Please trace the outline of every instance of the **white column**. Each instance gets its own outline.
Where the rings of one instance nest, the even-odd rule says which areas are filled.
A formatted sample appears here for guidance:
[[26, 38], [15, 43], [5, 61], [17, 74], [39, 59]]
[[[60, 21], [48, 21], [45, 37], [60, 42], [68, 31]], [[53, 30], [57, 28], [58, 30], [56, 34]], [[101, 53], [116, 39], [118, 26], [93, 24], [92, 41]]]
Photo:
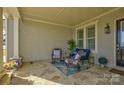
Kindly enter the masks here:
[[14, 54], [14, 23], [13, 19], [14, 21], [13, 17], [9, 16], [7, 18], [7, 60], [10, 60], [8, 59], [13, 58]]
[[[8, 58], [8, 53], [7, 53], [8, 52], [8, 49], [7, 46], [9, 45], [7, 44], [7, 32], [8, 32], [7, 30], [9, 29], [7, 28], [7, 19], [8, 19], [8, 15], [5, 15], [5, 14], [3, 15], [4, 16], [4, 23], [3, 23], [4, 26], [3, 26], [3, 31], [6, 34], [6, 37], [5, 37], [5, 45], [3, 49], [5, 53], [5, 55], [3, 55], [4, 57], [3, 57], [3, 62], [5, 63], [5, 62], [8, 62], [7, 58]], [[4, 49], [5, 49], [5, 50]]]
[[2, 8], [0, 8], [0, 72], [2, 70], [3, 58], [3, 36], [2, 38], [3, 34], [3, 30], [2, 32], [3, 28], [2, 30], [3, 27], [2, 22], [3, 24], [2, 15]]
[[19, 18], [18, 17], [14, 17], [14, 58], [19, 58]]

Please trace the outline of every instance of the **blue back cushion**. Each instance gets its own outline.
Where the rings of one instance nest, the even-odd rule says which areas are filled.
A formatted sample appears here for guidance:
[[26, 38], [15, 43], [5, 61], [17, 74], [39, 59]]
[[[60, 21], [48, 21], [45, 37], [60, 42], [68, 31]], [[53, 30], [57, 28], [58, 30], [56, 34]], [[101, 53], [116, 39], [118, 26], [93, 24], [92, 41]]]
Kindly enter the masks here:
[[73, 52], [73, 54], [71, 54], [71, 57], [75, 57], [76, 54], [81, 50], [83, 50], [83, 54], [82, 59], [88, 59], [88, 58], [90, 54], [90, 49], [83, 49], [75, 48]]

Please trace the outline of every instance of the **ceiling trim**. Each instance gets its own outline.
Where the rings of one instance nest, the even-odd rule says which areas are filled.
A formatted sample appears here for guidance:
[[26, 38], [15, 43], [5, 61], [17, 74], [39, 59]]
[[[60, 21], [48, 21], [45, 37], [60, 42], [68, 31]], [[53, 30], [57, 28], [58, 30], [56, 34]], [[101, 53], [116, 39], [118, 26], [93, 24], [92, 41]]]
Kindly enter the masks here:
[[[28, 14], [24, 12], [20, 14], [24, 15], [25, 17], [36, 17], [43, 18], [47, 20], [51, 20], [51, 18], [46, 17], [39, 15], [41, 16], [38, 15]], [[35, 18], [31, 18], [33, 19]]]
[[42, 20], [33, 19], [33, 18], [24, 17], [23, 19], [26, 20], [38, 22], [48, 24], [55, 25], [68, 28], [73, 28], [73, 26], [61, 24], [50, 22]]
[[[83, 22], [81, 22], [81, 23], [74, 26], [62, 24], [52, 22], [48, 21], [35, 19], [36, 18], [24, 17], [23, 19], [37, 22], [48, 24], [55, 25], [68, 28], [76, 28], [80, 26], [88, 23], [95, 20], [100, 18], [106, 15], [118, 10], [122, 8], [123, 7], [117, 7], [119, 8], [115, 8], [109, 11], [102, 13], [102, 14], [92, 18]], [[62, 9], [56, 14], [55, 19], [56, 17], [56, 16], [60, 15], [63, 11], [64, 9], [64, 8]], [[43, 16], [38, 16], [41, 17]]]
[[92, 21], [100, 18], [113, 12], [118, 10], [122, 8], [123, 7], [117, 7], [119, 8], [115, 8], [111, 10], [101, 14], [101, 15], [94, 17], [81, 23], [74, 26], [73, 27], [75, 28], [85, 24]]
[[[29, 16], [33, 17], [38, 17], [43, 18], [48, 20], [55, 19], [56, 19], [57, 16], [61, 15], [61, 14], [64, 10], [66, 8], [62, 8], [61, 10], [57, 12], [55, 16], [51, 18], [46, 17], [39, 15], [41, 16], [38, 15], [28, 14], [25, 12], [24, 12], [21, 14], [25, 16], [25, 14], [27, 18], [28, 16], [31, 17]], [[33, 18], [31, 19], [36, 19], [34, 18]]]
[[20, 14], [18, 10], [18, 8], [14, 7], [3, 7], [3, 14], [7, 19], [10, 15], [11, 16], [14, 18], [20, 19], [21, 22], [22, 20]]
[[15, 7], [4, 7], [4, 8], [8, 14], [13, 15], [11, 16], [16, 17], [20, 18], [20, 14], [17, 8]]

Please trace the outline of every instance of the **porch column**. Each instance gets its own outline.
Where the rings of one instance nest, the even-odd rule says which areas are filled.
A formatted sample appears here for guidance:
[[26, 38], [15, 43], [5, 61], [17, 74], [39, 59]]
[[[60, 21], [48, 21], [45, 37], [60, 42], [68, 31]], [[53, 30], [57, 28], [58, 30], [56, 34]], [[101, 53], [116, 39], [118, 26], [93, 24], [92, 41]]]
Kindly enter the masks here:
[[7, 61], [11, 58], [13, 58], [14, 54], [14, 24], [13, 17], [9, 16], [7, 18]]
[[3, 33], [2, 29], [3, 31], [2, 27], [3, 29], [2, 21], [3, 23], [2, 16], [2, 8], [0, 8], [0, 72], [2, 69], [3, 57], [3, 43], [2, 45], [3, 41], [3, 37], [2, 39]]
[[14, 17], [14, 58], [19, 58], [19, 17]]

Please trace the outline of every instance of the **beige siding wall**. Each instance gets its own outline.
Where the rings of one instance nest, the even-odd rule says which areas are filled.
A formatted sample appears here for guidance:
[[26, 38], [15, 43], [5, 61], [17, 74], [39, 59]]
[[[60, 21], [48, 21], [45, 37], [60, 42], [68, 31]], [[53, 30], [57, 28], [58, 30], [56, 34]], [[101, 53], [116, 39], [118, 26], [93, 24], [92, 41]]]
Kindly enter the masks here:
[[3, 31], [2, 26], [2, 8], [0, 8], [0, 72], [2, 70], [2, 66], [3, 58], [3, 51], [2, 46], [3, 48], [2, 43], [2, 29]]
[[[116, 23], [115, 25], [116, 20], [120, 18], [124, 18], [124, 8], [123, 8], [119, 9], [119, 10], [105, 16], [99, 19], [98, 26], [98, 54], [96, 54], [96, 62], [97, 60], [100, 56], [104, 56], [109, 60], [109, 64], [107, 64], [111, 67], [115, 66], [116, 61], [115, 58], [115, 54], [116, 40], [115, 42], [116, 36], [115, 38], [116, 34]], [[111, 34], [105, 34], [104, 29], [104, 28], [107, 22], [108, 24], [109, 22], [111, 30]]]
[[23, 20], [23, 22], [20, 22], [20, 34], [19, 32], [20, 36], [19, 35], [20, 39], [20, 56], [22, 56], [25, 62], [26, 61], [31, 61], [40, 60], [51, 59], [51, 52], [53, 48], [61, 48], [63, 49], [67, 47], [67, 43], [66, 45], [67, 40], [71, 39], [73, 36], [73, 29], [61, 27], [52, 25], [44, 24], [36, 22], [31, 21]]
[[[116, 61], [115, 60], [115, 42], [116, 44], [115, 39], [115, 34], [116, 28], [115, 30], [116, 26], [115, 28], [116, 24], [115, 26], [115, 20], [119, 18], [124, 18], [124, 8], [122, 8], [118, 10], [102, 17], [98, 19], [97, 18], [98, 22], [97, 27], [98, 31], [97, 35], [98, 39], [97, 38], [98, 42], [98, 52], [94, 54], [95, 56], [95, 63], [98, 63], [98, 58], [104, 56], [102, 57], [106, 57], [109, 61], [109, 62], [108, 66], [112, 67], [114, 66]], [[110, 24], [111, 34], [105, 34], [104, 28], [106, 25], [106, 23], [109, 23]], [[94, 21], [96, 21], [95, 19]]]

